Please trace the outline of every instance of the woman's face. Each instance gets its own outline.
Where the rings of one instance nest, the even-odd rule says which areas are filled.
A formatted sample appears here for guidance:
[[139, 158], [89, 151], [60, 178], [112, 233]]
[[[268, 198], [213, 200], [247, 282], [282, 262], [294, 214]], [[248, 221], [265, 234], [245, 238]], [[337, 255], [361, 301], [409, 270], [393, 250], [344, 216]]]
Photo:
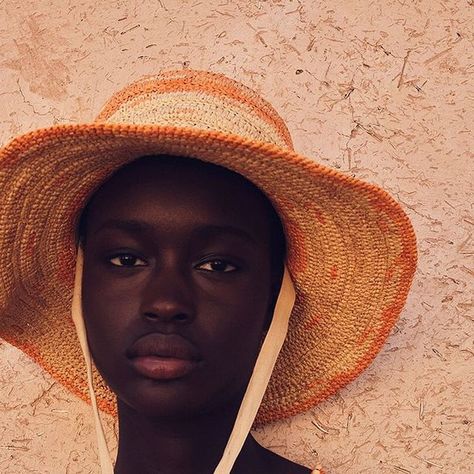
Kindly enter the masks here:
[[89, 343], [94, 360], [101, 374], [122, 402], [148, 416], [183, 416], [205, 413], [239, 405], [255, 362], [263, 333], [273, 312], [275, 291], [281, 281], [272, 268], [269, 210], [263, 197], [239, 178], [225, 170], [193, 160], [177, 159], [142, 159], [121, 170], [101, 187], [88, 206], [85, 235], [83, 291], [83, 308]]

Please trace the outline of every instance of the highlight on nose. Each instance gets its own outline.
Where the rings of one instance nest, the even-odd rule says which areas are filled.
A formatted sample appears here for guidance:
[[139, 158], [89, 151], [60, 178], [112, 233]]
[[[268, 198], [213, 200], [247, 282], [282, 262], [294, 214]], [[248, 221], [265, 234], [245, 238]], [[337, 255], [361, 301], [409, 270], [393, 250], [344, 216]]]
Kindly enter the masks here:
[[148, 321], [167, 323], [187, 323], [193, 320], [194, 310], [193, 292], [187, 277], [183, 275], [176, 264], [165, 268], [157, 269], [150, 274], [141, 292], [141, 297], [140, 314]]
[[193, 317], [193, 303], [187, 289], [183, 287], [183, 283], [174, 278], [169, 277], [166, 281], [162, 277], [153, 279], [143, 293], [141, 312], [145, 319], [156, 322], [169, 323], [188, 323], [192, 321]]

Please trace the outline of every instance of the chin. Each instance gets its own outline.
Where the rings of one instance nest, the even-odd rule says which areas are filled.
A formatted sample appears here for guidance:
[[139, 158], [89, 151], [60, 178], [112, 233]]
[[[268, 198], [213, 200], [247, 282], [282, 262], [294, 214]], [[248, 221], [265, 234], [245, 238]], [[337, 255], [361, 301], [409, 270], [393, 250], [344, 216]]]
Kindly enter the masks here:
[[135, 412], [149, 418], [162, 418], [177, 420], [194, 418], [192, 417], [219, 414], [223, 414], [227, 412], [236, 413], [240, 404], [245, 389], [236, 390], [230, 395], [228, 388], [221, 387], [214, 391], [207, 391], [191, 386], [183, 380], [178, 380], [159, 382], [152, 380], [143, 380], [142, 383], [136, 384], [133, 391], [127, 390], [126, 392], [116, 391], [119, 402], [119, 412], [120, 410], [120, 403], [125, 404]]

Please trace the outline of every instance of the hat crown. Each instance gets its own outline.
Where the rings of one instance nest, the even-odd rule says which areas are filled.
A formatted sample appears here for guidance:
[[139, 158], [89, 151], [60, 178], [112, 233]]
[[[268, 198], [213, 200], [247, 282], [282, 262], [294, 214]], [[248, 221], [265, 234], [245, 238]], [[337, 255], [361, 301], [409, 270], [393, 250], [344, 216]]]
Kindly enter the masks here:
[[99, 122], [184, 127], [208, 131], [214, 131], [237, 135], [254, 141], [270, 143], [286, 149], [293, 150], [292, 140], [285, 123], [272, 106], [252, 90], [240, 83], [222, 75], [205, 71], [182, 70], [164, 72], [154, 76], [148, 76], [127, 86], [115, 94], [105, 105], [95, 121]]

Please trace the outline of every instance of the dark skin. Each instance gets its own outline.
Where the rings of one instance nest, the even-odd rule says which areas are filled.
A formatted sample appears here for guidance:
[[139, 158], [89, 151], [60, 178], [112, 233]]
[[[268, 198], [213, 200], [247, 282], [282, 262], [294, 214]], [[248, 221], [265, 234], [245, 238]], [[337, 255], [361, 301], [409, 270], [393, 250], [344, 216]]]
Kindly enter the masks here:
[[[87, 218], [83, 220], [84, 269], [83, 288], [83, 308], [89, 344], [97, 368], [117, 396], [120, 435], [115, 474], [211, 474], [219, 461], [230, 433], [264, 336], [271, 319], [282, 276], [282, 262], [275, 264], [275, 233], [268, 202], [264, 196], [240, 177], [224, 169], [189, 159], [140, 159], [119, 171], [96, 192], [87, 208]], [[193, 347], [199, 357], [195, 368], [189, 374], [168, 380], [155, 380], [137, 372], [130, 363], [129, 352], [131, 346], [146, 335], [155, 334], [180, 337]], [[249, 434], [233, 469], [232, 474], [266, 473], [279, 474], [306, 474], [310, 471], [265, 449]]]

